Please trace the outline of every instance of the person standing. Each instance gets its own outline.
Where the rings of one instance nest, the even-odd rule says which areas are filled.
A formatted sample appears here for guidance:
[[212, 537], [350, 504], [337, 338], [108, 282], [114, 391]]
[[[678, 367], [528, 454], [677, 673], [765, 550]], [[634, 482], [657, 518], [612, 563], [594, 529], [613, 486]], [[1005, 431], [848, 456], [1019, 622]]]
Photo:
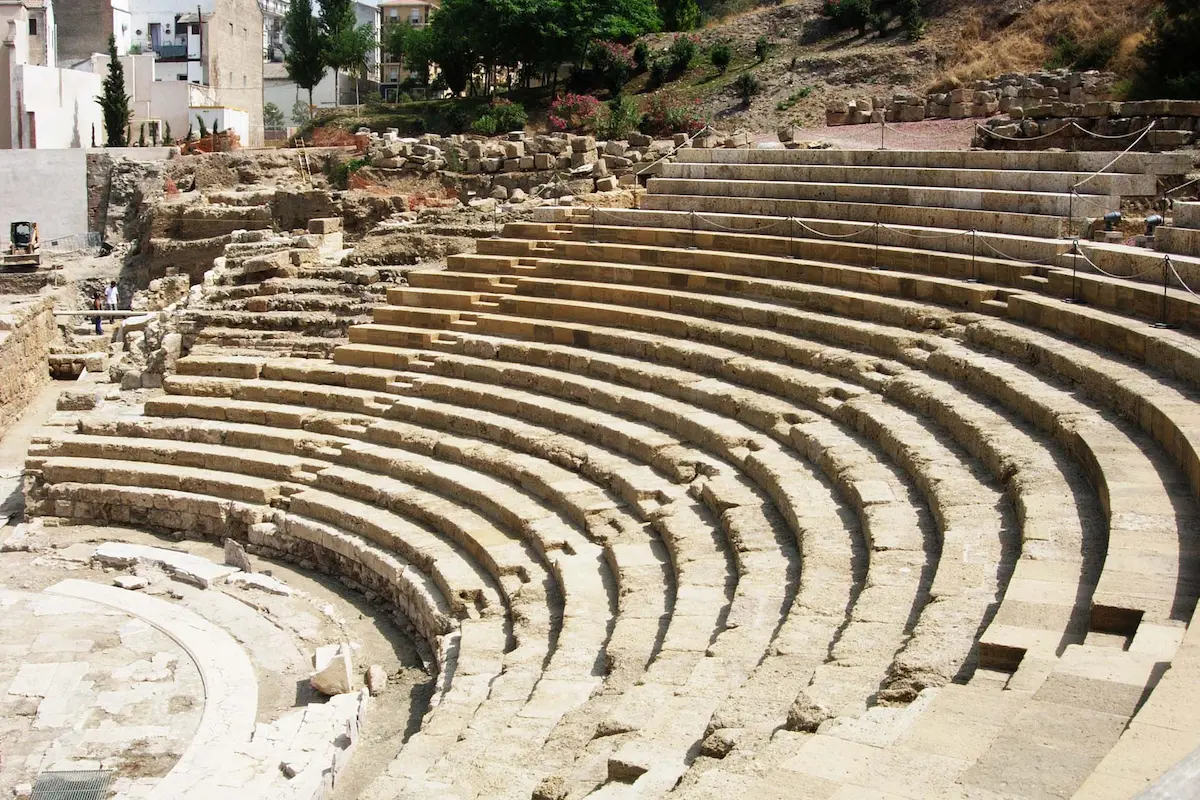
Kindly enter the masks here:
[[[93, 309], [99, 311], [104, 310], [105, 302], [100, 292], [95, 292], [93, 299]], [[102, 321], [102, 317], [98, 315], [94, 317], [95, 331], [96, 335], [103, 335]]]
[[107, 288], [105, 297], [107, 310], [114, 310], [112, 311], [118, 310], [118, 292], [117, 283], [114, 279]]

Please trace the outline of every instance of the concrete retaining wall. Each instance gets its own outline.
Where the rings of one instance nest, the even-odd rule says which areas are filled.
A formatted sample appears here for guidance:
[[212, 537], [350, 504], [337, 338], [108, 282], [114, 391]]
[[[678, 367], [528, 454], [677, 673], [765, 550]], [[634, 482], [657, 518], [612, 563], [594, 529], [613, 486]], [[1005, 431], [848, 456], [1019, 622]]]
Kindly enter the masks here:
[[0, 437], [15, 422], [43, 385], [49, 382], [48, 358], [50, 345], [56, 333], [52, 298], [42, 298], [18, 304], [0, 306]]
[[0, 242], [7, 243], [9, 221], [28, 220], [39, 223], [40, 235], [44, 241], [88, 232], [87, 180], [86, 152], [82, 149], [57, 150], [0, 150], [0, 233]]

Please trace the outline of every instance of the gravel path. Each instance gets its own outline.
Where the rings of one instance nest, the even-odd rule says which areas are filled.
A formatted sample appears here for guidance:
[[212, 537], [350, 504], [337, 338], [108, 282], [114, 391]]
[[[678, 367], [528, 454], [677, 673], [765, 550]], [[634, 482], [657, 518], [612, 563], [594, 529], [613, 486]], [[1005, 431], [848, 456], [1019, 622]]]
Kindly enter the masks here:
[[[889, 123], [883, 133], [883, 144], [888, 149], [929, 150], [968, 150], [978, 120], [972, 119], [956, 120], [933, 120], [909, 123]], [[880, 126], [876, 124], [848, 126], [825, 126], [797, 129], [797, 135], [800, 141], [826, 142], [836, 149], [880, 149]], [[776, 141], [774, 136], [763, 136], [757, 139], [761, 142]]]

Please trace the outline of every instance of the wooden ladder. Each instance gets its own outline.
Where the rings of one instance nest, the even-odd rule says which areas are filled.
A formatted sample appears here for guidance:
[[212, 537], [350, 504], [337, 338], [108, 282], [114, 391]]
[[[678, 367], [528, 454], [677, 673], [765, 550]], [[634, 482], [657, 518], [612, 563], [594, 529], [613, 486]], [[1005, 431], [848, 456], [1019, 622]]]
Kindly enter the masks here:
[[304, 140], [298, 138], [297, 142], [299, 150], [298, 155], [298, 160], [299, 170], [302, 177], [309, 187], [313, 185], [310, 161], [305, 146]]

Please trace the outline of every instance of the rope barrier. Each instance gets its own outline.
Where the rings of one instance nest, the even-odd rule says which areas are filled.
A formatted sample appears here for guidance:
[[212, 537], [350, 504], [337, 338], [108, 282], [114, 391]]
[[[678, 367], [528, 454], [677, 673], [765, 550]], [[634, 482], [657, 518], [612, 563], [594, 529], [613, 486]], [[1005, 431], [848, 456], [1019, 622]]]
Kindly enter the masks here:
[[710, 131], [715, 133], [715, 130], [710, 125], [706, 124], [698, 131], [685, 140], [682, 144], [678, 145], [655, 161], [645, 167], [635, 170], [634, 175], [639, 177], [645, 174], [656, 166], [656, 165], [673, 156], [681, 149], [690, 145], [704, 133]]
[[1085, 262], [1098, 272], [1112, 278], [1130, 280], [1145, 276], [1157, 271], [1157, 267], [1129, 275], [1121, 275], [1109, 272], [1095, 264], [1082, 250], [1079, 255]]
[[989, 243], [985, 238], [979, 241], [986, 247], [1005, 259], [1012, 261], [1037, 265], [1047, 265], [1055, 262], [1064, 255], [1069, 254], [1073, 248], [1069, 248], [1055, 255], [1048, 259], [1036, 260], [1015, 257], [1003, 252]]
[[1115, 164], [1141, 142], [1155, 126], [1157, 121], [1151, 121], [1141, 132], [1137, 139], [1133, 142], [1124, 150], [1103, 167], [1084, 179], [1073, 185], [1072, 189], [1076, 190], [1096, 177]]
[[1180, 190], [1189, 186], [1200, 182], [1200, 176], [1165, 192], [1163, 196], [1168, 196]]
[[710, 219], [705, 219], [702, 214], [697, 214], [700, 221], [713, 226], [720, 230], [736, 233], [742, 233], [751, 234], [774, 229], [785, 223], [784, 221], [777, 222], [755, 228], [749, 229], [738, 228], [725, 226]]
[[1198, 294], [1189, 287], [1176, 270], [1173, 262], [1169, 256], [1165, 256], [1164, 259], [1170, 270], [1183, 289], [1193, 296], [1200, 297], [1200, 294]]
[[823, 232], [810, 227], [799, 219], [795, 219], [794, 222], [802, 228], [820, 237], [832, 239], [848, 239], [862, 234], [879, 227], [879, 223], [875, 223], [856, 231], [846, 234], [832, 234]]
[[977, 124], [975, 127], [978, 132], [986, 133], [994, 138], [1006, 141], [1021, 142], [1029, 142], [1047, 138], [1057, 135], [1064, 129], [1070, 126], [1066, 125], [1049, 133], [1034, 137], [1012, 137], [999, 134], [987, 127]]
[[885, 230], [890, 230], [913, 239], [930, 241], [935, 240], [945, 240], [969, 234], [971, 231], [962, 230], [942, 235], [924, 235], [911, 233], [901, 228], [879, 223]]

